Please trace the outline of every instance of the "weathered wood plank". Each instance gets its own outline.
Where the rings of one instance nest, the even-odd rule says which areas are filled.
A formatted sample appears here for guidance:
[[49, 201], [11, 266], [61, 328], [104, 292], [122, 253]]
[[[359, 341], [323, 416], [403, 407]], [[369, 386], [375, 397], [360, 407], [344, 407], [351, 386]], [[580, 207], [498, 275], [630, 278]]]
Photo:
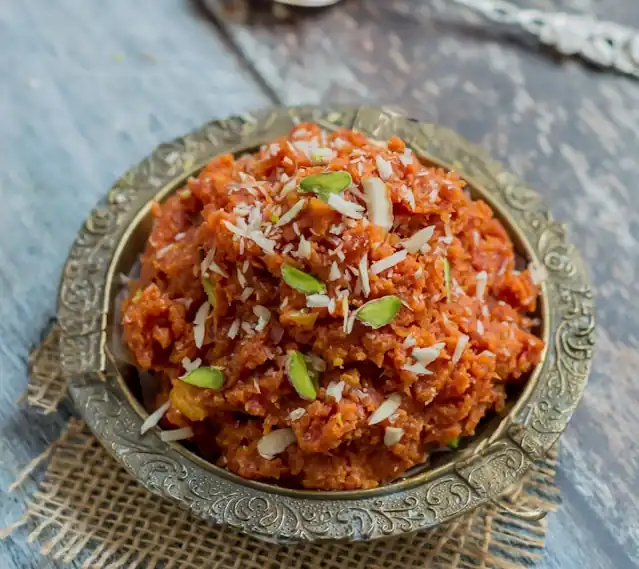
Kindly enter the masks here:
[[[29, 347], [38, 342], [41, 329], [54, 314], [57, 282], [68, 248], [86, 215], [118, 175], [160, 143], [185, 132], [216, 116], [220, 117], [266, 105], [267, 101], [237, 57], [187, 2], [168, 2], [116, 0], [112, 2], [62, 0], [53, 4], [8, 0], [0, 4], [0, 197], [4, 207], [0, 208], [0, 371], [0, 528], [18, 519], [34, 483], [31, 478], [14, 494], [5, 493], [18, 471], [59, 435], [68, 412], [44, 417], [33, 410], [17, 408], [15, 403], [26, 387], [26, 358]], [[61, 564], [39, 556], [36, 544], [26, 544], [26, 532], [18, 530], [0, 545], [1, 569], [60, 568]]]
[[[325, 11], [293, 11], [290, 20], [277, 20], [263, 4], [249, 12], [247, 22], [239, 23], [215, 9], [236, 42], [285, 103], [337, 101], [398, 104], [417, 118], [444, 124], [480, 143], [543, 194], [558, 218], [568, 222], [590, 268], [598, 296], [597, 356], [589, 387], [581, 407], [565, 435], [561, 463], [561, 480], [566, 502], [563, 510], [552, 521], [546, 566], [567, 568], [592, 567], [630, 567], [639, 564], [639, 496], [637, 492], [639, 444], [635, 435], [639, 426], [639, 390], [634, 379], [639, 362], [639, 312], [633, 305], [639, 291], [639, 193], [634, 189], [639, 175], [639, 81], [596, 71], [576, 61], [555, 59], [528, 42], [518, 41], [446, 2], [397, 0], [390, 2], [346, 2]], [[639, 27], [639, 10], [629, 1], [540, 0], [524, 3], [530, 7], [584, 11]]]
[[[543, 193], [559, 217], [569, 222], [592, 271], [598, 294], [599, 324], [597, 360], [585, 401], [564, 437], [560, 478], [565, 504], [551, 519], [545, 567], [566, 569], [586, 567], [634, 567], [639, 560], [637, 432], [639, 391], [632, 379], [637, 360], [639, 313], [632, 304], [639, 287], [636, 248], [639, 243], [639, 194], [633, 189], [639, 170], [635, 157], [639, 148], [639, 82], [589, 70], [576, 62], [557, 62], [491, 28], [477, 27], [475, 17], [460, 17], [442, 2], [393, 1], [350, 2], [326, 11], [306, 13], [287, 23], [271, 18], [270, 9], [252, 11], [248, 27], [225, 20], [225, 29], [280, 99], [288, 103], [334, 101], [360, 103], [364, 101], [400, 104], [417, 117], [444, 123], [483, 145]], [[0, 196], [9, 207], [0, 209], [0, 461], [0, 487], [3, 493], [19, 468], [46, 447], [63, 426], [62, 416], [41, 417], [28, 410], [16, 410], [14, 403], [25, 386], [26, 352], [52, 313], [58, 273], [74, 234], [89, 209], [117, 175], [156, 145], [209, 119], [268, 103], [219, 34], [219, 30], [197, 16], [189, 2], [63, 1], [48, 5], [8, 0], [0, 8]], [[587, 11], [639, 27], [639, 12], [631, 0], [535, 0], [526, 5]], [[0, 560], [8, 569], [59, 566], [40, 557], [20, 532], [0, 546]], [[31, 481], [20, 493], [0, 496], [0, 527], [18, 518]]]

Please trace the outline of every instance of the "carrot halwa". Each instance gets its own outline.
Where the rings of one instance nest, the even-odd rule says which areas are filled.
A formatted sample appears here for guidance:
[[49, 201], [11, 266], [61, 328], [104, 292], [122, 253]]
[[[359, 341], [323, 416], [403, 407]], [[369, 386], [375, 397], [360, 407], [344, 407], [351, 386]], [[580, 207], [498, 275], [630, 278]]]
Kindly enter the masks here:
[[244, 477], [298, 487], [327, 490], [371, 488], [392, 480], [409, 468], [425, 461], [429, 453], [473, 434], [485, 413], [504, 408], [506, 384], [520, 382], [539, 360], [544, 343], [531, 332], [539, 288], [530, 269], [516, 271], [513, 243], [486, 203], [469, 199], [457, 174], [424, 166], [398, 137], [382, 143], [345, 129], [327, 135], [315, 124], [300, 124], [287, 136], [263, 147], [254, 155], [219, 155], [164, 204], [153, 204], [154, 226], [141, 260], [140, 278], [132, 284], [122, 308], [123, 337], [139, 369], [152, 373], [162, 385], [156, 404], [166, 440], [191, 439], [203, 456]]

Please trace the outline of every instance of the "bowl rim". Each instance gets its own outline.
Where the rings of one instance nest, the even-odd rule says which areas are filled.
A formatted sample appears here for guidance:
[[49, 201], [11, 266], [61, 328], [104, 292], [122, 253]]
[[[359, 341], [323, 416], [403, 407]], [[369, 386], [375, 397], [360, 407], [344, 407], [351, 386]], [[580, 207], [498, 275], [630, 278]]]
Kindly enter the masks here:
[[[182, 187], [190, 176], [195, 176], [204, 167], [208, 160], [195, 164], [186, 172], [161, 188], [151, 199], [144, 204], [127, 225], [114, 252], [106, 277], [104, 309], [109, 315], [113, 314], [113, 301], [114, 291], [122, 288], [116, 284], [120, 261], [130, 241], [131, 236], [150, 214], [152, 201], [162, 203]], [[326, 497], [328, 491], [282, 487], [276, 484], [246, 479], [208, 461], [178, 442], [169, 442], [170, 446], [188, 459], [219, 475], [262, 491], [283, 495], [322, 499]], [[408, 489], [428, 481], [453, 468], [453, 464], [449, 462], [433, 469], [429, 468], [417, 475], [375, 488], [356, 490], [329, 491], [330, 498], [338, 500], [359, 497], [372, 497]], [[509, 234], [519, 245], [518, 249], [524, 249], [527, 260], [534, 258], [534, 252], [531, 245], [507, 211], [487, 193], [485, 189], [476, 183], [469, 176], [464, 177], [473, 199], [481, 199], [488, 203], [492, 211], [501, 221]], [[477, 447], [493, 440], [527, 402], [538, 380], [546, 350], [544, 346], [541, 360], [530, 374], [525, 386], [508, 412], [501, 419], [497, 427], [487, 439], [471, 439], [470, 443], [465, 449], [465, 454], [470, 455], [477, 451]], [[132, 391], [121, 373], [116, 373], [115, 379], [127, 400], [143, 421], [150, 415]], [[548, 298], [545, 292], [545, 282], [541, 282], [541, 288], [539, 313], [542, 321], [541, 339], [548, 345], [550, 331]], [[451, 166], [434, 157], [419, 156], [420, 160], [430, 166], [439, 167], [446, 170], [452, 170]], [[106, 354], [112, 365], [117, 368], [117, 362], [107, 347]], [[107, 325], [106, 336], [113, 325], [110, 321]]]
[[[155, 493], [172, 499], [206, 520], [234, 526], [260, 538], [278, 542], [371, 539], [425, 529], [449, 520], [503, 494], [538, 459], [546, 453], [560, 435], [578, 403], [586, 383], [594, 342], [594, 305], [583, 265], [576, 250], [567, 242], [565, 228], [553, 220], [537, 194], [485, 156], [483, 152], [446, 128], [417, 122], [391, 107], [276, 107], [206, 124], [201, 128], [155, 149], [153, 153], [119, 179], [79, 232], [64, 269], [59, 291], [58, 324], [61, 330], [60, 351], [63, 373], [71, 378], [70, 393], [78, 411], [101, 442], [138, 481]], [[179, 444], [160, 441], [157, 427], [141, 438], [138, 431], [147, 413], [126, 385], [109, 353], [110, 315], [118, 267], [131, 236], [148, 213], [151, 200], [168, 196], [217, 153], [249, 151], [285, 132], [299, 122], [315, 122], [325, 129], [354, 128], [373, 138], [385, 139], [394, 134], [405, 140], [423, 160], [455, 171], [469, 183], [473, 196], [485, 199], [530, 261], [543, 268], [548, 276], [542, 285], [541, 310], [545, 348], [542, 358], [511, 410], [488, 437], [473, 442], [448, 463], [405, 480], [374, 489], [336, 492], [290, 489], [243, 479], [206, 461]]]

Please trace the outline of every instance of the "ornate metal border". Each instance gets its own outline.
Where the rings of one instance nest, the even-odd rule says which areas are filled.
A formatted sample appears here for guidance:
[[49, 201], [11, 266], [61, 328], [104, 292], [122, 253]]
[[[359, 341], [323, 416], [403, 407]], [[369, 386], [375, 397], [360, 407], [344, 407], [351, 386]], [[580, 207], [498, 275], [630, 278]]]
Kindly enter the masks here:
[[[565, 428], [580, 399], [586, 383], [594, 342], [593, 299], [579, 255], [567, 241], [565, 227], [555, 222], [537, 194], [485, 156], [482, 151], [443, 127], [416, 122], [389, 108], [298, 107], [270, 109], [209, 123], [196, 131], [161, 146], [117, 181], [106, 197], [89, 216], [71, 248], [60, 284], [58, 314], [62, 372], [70, 378], [70, 391], [76, 407], [101, 442], [138, 481], [153, 492], [181, 504], [196, 515], [215, 524], [227, 524], [258, 537], [275, 542], [331, 540], [367, 540], [430, 528], [500, 496], [523, 475], [532, 462], [546, 453]], [[105, 353], [110, 290], [113, 279], [112, 259], [125, 241], [128, 229], [150, 199], [193, 172], [215, 154], [252, 148], [284, 132], [298, 121], [313, 121], [330, 130], [344, 125], [379, 139], [395, 134], [406, 140], [418, 153], [450, 165], [480, 188], [492, 205], [509, 218], [537, 263], [543, 264], [549, 275], [544, 287], [546, 329], [549, 341], [545, 358], [521, 400], [493, 434], [449, 465], [414, 481], [377, 490], [346, 493], [283, 491], [268, 485], [247, 482], [204, 463], [175, 445], [162, 442], [154, 431], [140, 438], [141, 414], [124, 389]]]

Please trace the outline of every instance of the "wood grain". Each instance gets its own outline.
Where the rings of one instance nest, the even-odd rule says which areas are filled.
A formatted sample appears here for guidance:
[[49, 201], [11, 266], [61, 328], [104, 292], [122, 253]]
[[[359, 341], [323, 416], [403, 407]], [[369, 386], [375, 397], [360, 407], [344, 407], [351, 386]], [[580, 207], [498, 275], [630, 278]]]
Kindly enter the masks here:
[[[639, 562], [639, 473], [637, 433], [639, 390], [633, 380], [637, 367], [639, 312], [633, 305], [639, 286], [639, 193], [635, 188], [639, 165], [635, 157], [639, 149], [639, 81], [589, 68], [578, 61], [558, 58], [527, 41], [495, 27], [478, 24], [478, 18], [443, 1], [424, 2], [399, 0], [391, 1], [349, 1], [325, 11], [292, 11], [289, 20], [276, 19], [263, 4], [253, 2], [243, 23], [214, 10], [234, 40], [284, 103], [339, 101], [399, 104], [415, 117], [445, 124], [479, 143], [543, 194], [558, 218], [568, 223], [590, 268], [598, 296], [598, 352], [586, 397], [565, 436], [561, 457], [561, 477], [566, 506], [552, 522], [546, 565], [550, 567], [635, 567]], [[639, 10], [628, 0], [519, 2], [527, 7], [579, 11], [639, 27]]]
[[[590, 267], [597, 292], [599, 325], [596, 361], [586, 396], [563, 440], [560, 477], [565, 505], [551, 518], [546, 557], [540, 566], [547, 569], [630, 568], [639, 565], [639, 442], [639, 389], [634, 379], [639, 363], [638, 261], [639, 231], [639, 82], [591, 69], [575, 61], [558, 59], [518, 37], [478, 23], [478, 18], [441, 0], [351, 0], [324, 11], [294, 11], [291, 20], [275, 19], [267, 2], [249, 4], [246, 21], [237, 21], [215, 1], [216, 19], [210, 20], [189, 0], [124, 0], [44, 3], [33, 0], [3, 0], [0, 5], [0, 196], [0, 327], [0, 527], [17, 519], [34, 480], [14, 495], [4, 492], [18, 470], [56, 438], [69, 411], [46, 417], [14, 405], [26, 385], [26, 354], [53, 313], [57, 281], [67, 249], [87, 212], [117, 176], [157, 145], [210, 119], [268, 104], [274, 98], [286, 103], [314, 102], [393, 103], [421, 119], [441, 122], [480, 143], [543, 194], [559, 218], [568, 222]], [[520, 5], [585, 12], [639, 27], [639, 11], [634, 0], [521, 0]], [[61, 568], [62, 564], [42, 558], [19, 530], [0, 546], [0, 568]]]
[[[241, 60], [187, 2], [114, 0], [110, 2], [61, 0], [53, 4], [16, 0], [0, 1], [0, 199], [4, 205], [0, 210], [0, 369], [0, 528], [20, 518], [26, 498], [35, 486], [31, 479], [17, 493], [5, 493], [20, 468], [45, 449], [61, 430], [69, 411], [44, 417], [33, 410], [16, 407], [16, 401], [26, 388], [26, 359], [29, 347], [39, 341], [40, 331], [54, 314], [57, 283], [69, 246], [87, 213], [117, 177], [160, 143], [185, 132], [214, 117], [221, 117], [269, 104]], [[63, 564], [39, 557], [37, 544], [27, 544], [20, 529], [0, 544], [1, 569], [58, 568]]]

